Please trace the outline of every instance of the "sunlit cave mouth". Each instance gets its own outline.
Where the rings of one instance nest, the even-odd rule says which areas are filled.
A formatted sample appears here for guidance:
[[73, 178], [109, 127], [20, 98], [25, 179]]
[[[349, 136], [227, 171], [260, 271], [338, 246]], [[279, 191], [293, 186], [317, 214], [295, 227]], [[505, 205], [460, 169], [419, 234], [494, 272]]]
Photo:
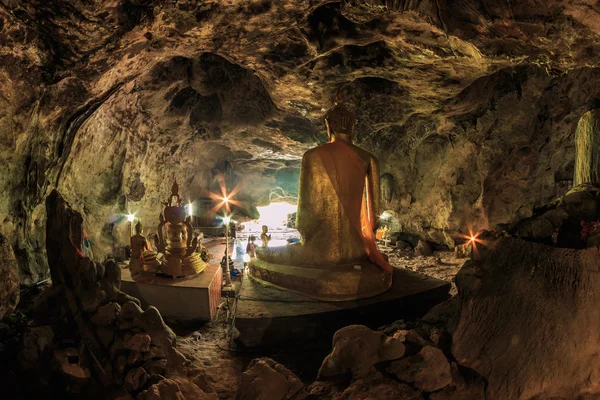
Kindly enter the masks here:
[[297, 238], [301, 236], [295, 228], [295, 221], [297, 205], [284, 202], [275, 202], [266, 206], [256, 207], [261, 216], [256, 220], [244, 223], [243, 231], [246, 237], [255, 236], [258, 241], [262, 230], [262, 226], [267, 226], [272, 238], [268, 246], [281, 246], [289, 243], [288, 239]]

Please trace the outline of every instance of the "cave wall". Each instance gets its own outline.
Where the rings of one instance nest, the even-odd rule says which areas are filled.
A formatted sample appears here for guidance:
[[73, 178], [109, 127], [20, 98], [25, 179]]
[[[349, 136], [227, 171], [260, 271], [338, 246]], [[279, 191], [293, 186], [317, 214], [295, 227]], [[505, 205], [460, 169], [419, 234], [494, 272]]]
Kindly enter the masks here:
[[0, 230], [14, 246], [25, 284], [46, 278], [43, 200], [54, 187], [84, 216], [97, 259], [126, 241], [125, 213], [134, 212], [150, 230], [175, 177], [185, 201], [218, 189], [218, 176], [227, 175], [228, 186], [238, 186], [238, 197], [248, 205], [264, 205], [274, 198], [295, 201], [298, 165], [304, 151], [326, 140], [322, 116], [338, 97], [356, 105], [358, 118], [356, 142], [380, 158], [382, 172], [393, 176], [393, 198], [384, 208], [394, 212], [404, 230], [452, 247], [458, 231], [512, 223], [531, 214], [533, 207], [551, 199], [572, 174], [574, 155], [573, 138], [578, 119], [585, 111], [598, 106], [600, 7], [592, 0], [534, 2], [523, 0], [500, 3], [489, 0], [430, 1], [384, 1], [226, 0], [216, 1], [118, 0], [87, 2], [64, 0], [50, 2], [1, 0], [0, 5], [0, 185]]

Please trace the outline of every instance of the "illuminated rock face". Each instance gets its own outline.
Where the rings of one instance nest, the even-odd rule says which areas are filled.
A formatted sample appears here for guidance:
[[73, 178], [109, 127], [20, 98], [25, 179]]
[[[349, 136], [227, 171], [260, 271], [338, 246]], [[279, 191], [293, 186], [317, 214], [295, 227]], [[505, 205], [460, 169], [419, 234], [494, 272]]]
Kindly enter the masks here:
[[598, 323], [598, 251], [597, 247], [581, 250], [551, 247], [514, 238], [501, 238], [497, 240], [486, 240], [485, 246], [480, 246], [480, 254], [476, 262], [464, 265], [456, 279], [461, 306], [457, 325], [452, 337], [452, 352], [458, 364], [473, 369], [487, 380], [486, 399], [573, 398], [600, 390], [600, 379], [597, 348], [600, 342]]
[[388, 2], [388, 11], [372, 6], [383, 2], [363, 1], [372, 7], [347, 6], [338, 1], [244, 0], [201, 2], [113, 1], [100, 7], [67, 0], [54, 1], [8, 1], [0, 11], [0, 136], [0, 230], [12, 244], [27, 283], [47, 277], [44, 255], [44, 198], [55, 187], [84, 215], [94, 254], [99, 258], [126, 240], [127, 224], [123, 215], [133, 210], [146, 226], [156, 226], [156, 207], [167, 192], [162, 183], [176, 177], [199, 198], [220, 179], [232, 187], [239, 184], [239, 196], [248, 208], [267, 204], [272, 191], [293, 202], [301, 154], [325, 140], [322, 113], [339, 95], [358, 106], [357, 143], [380, 159], [382, 172], [393, 176], [389, 209], [396, 212], [402, 229], [433, 242], [453, 245], [453, 233], [469, 224], [479, 227], [507, 224], [531, 215], [532, 206], [553, 198], [556, 188], [572, 178], [575, 153], [573, 134], [580, 117], [595, 105], [600, 74], [598, 63], [599, 7], [595, 2], [551, 0], [540, 5], [525, 1], [462, 0], [450, 2]]

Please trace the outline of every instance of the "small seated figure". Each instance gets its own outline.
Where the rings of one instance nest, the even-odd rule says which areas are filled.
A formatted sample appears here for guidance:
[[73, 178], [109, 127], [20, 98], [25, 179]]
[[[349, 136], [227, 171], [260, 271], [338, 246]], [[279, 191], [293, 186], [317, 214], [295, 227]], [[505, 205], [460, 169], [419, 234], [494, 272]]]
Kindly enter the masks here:
[[249, 239], [249, 241], [246, 247], [246, 254], [248, 254], [251, 258], [255, 258], [256, 256], [256, 247], [257, 247], [255, 243], [256, 237], [254, 236], [250, 236]]
[[157, 253], [151, 249], [150, 245], [147, 239], [142, 235], [143, 229], [141, 222], [138, 222], [135, 226], [135, 235], [131, 237], [130, 241], [131, 251], [131, 258], [129, 264], [129, 268], [132, 274], [157, 270], [161, 266], [157, 258]]
[[267, 247], [269, 242], [271, 239], [271, 235], [266, 233], [268, 233], [268, 227], [267, 225], [263, 225], [262, 228], [261, 239], [262, 243], [262, 247]]
[[258, 281], [324, 301], [347, 301], [376, 296], [388, 290], [392, 281], [392, 268], [377, 248], [374, 232], [378, 226], [378, 212], [380, 199], [378, 163], [374, 156], [352, 144], [352, 136], [355, 124], [354, 114], [348, 107], [337, 103], [325, 117], [330, 142], [309, 150], [304, 154], [301, 165], [298, 205], [296, 226], [302, 237], [301, 243], [278, 247], [263, 247], [256, 250], [257, 258], [249, 262], [249, 275]]

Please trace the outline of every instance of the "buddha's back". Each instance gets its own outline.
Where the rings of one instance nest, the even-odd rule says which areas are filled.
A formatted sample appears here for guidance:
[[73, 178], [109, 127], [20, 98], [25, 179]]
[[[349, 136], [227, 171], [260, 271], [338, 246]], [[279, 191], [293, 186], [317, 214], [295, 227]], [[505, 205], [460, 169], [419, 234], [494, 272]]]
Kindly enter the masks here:
[[314, 264], [338, 264], [353, 261], [367, 257], [360, 231], [356, 228], [361, 226], [361, 207], [365, 191], [365, 178], [371, 163], [371, 154], [348, 143], [332, 142], [320, 146], [305, 153], [302, 163], [299, 196], [299, 202], [297, 227], [302, 235], [305, 248], [318, 257], [314, 258]]

